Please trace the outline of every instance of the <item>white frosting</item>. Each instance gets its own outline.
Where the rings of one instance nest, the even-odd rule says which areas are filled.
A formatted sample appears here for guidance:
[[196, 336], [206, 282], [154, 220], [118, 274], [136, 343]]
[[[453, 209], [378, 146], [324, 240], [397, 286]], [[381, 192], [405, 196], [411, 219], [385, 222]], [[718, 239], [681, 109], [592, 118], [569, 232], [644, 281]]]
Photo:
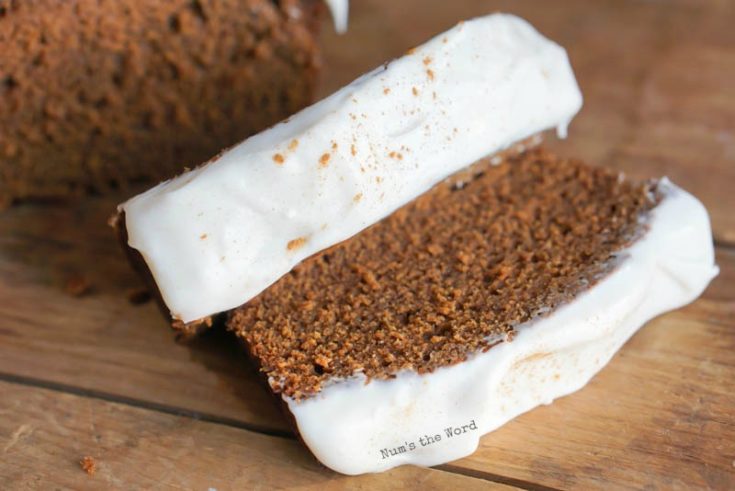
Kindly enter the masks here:
[[336, 32], [341, 34], [347, 32], [349, 7], [349, 0], [324, 0], [330, 10]]
[[[302, 438], [319, 460], [332, 469], [347, 474], [382, 471], [402, 464], [435, 465], [469, 455], [477, 448], [480, 437], [526, 411], [582, 388], [643, 323], [661, 313], [681, 306], [695, 299], [717, 273], [708, 217], [705, 209], [695, 198], [665, 180], [662, 184], [666, 197], [652, 213], [649, 232], [631, 247], [620, 254], [620, 264], [613, 273], [569, 304], [534, 322], [520, 326], [514, 340], [503, 342], [463, 363], [422, 376], [410, 371], [401, 372], [394, 380], [365, 382], [362, 377], [329, 385], [319, 395], [301, 402], [284, 398], [295, 418]], [[421, 446], [420, 437], [439, 434], [442, 440]], [[464, 426], [467, 431], [448, 438], [445, 428]], [[390, 450], [401, 446], [407, 451], [390, 456]], [[381, 450], [389, 452], [385, 459]]]
[[464, 22], [406, 55], [374, 70], [288, 120], [244, 141], [208, 164], [155, 187], [120, 206], [124, 211], [130, 246], [141, 252], [173, 317], [188, 322], [242, 305], [309, 256], [348, 238], [394, 211], [454, 172], [483, 157], [554, 126], [562, 133], [583, 102], [565, 51], [539, 34], [527, 21], [511, 15], [497, 14]]

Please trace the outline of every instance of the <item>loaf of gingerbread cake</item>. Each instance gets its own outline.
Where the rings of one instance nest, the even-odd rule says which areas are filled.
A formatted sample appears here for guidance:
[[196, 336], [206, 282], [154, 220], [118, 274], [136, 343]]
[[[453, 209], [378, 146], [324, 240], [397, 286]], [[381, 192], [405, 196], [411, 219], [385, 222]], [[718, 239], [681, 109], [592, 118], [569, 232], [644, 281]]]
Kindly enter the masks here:
[[290, 115], [311, 102], [321, 61], [316, 38], [324, 6], [321, 0], [68, 0], [0, 0], [0, 206], [25, 198], [56, 198], [87, 192], [100, 192], [142, 180], [161, 180], [197, 164], [230, 145]]

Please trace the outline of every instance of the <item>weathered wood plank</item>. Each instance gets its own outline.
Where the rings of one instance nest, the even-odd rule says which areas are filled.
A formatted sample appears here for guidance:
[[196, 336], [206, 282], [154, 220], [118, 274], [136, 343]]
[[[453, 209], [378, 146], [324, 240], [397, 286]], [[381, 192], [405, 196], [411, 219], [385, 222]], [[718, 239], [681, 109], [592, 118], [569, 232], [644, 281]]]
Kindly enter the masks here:
[[[130, 269], [105, 222], [119, 198], [92, 199], [75, 207], [22, 206], [0, 214], [0, 372], [64, 383], [84, 388], [249, 422], [254, 425], [287, 431], [285, 423], [235, 345], [216, 336], [206, 336], [186, 346], [174, 342], [174, 337], [153, 302], [140, 306], [132, 305], [127, 298], [128, 289], [140, 286], [139, 278]], [[79, 274], [91, 283], [91, 292], [76, 299], [64, 290], [66, 278]]]
[[[47, 489], [59, 487], [78, 489], [173, 489], [264, 490], [289, 488], [330, 490], [347, 489], [389, 490], [394, 489], [431, 489], [506, 490], [517, 489], [505, 485], [432, 469], [405, 467], [386, 473], [353, 477], [341, 476], [323, 467], [301, 449], [295, 440], [267, 436], [230, 427], [58, 392], [0, 382], [0, 489]], [[80, 459], [90, 455], [96, 462], [96, 472], [90, 476], [81, 469]]]

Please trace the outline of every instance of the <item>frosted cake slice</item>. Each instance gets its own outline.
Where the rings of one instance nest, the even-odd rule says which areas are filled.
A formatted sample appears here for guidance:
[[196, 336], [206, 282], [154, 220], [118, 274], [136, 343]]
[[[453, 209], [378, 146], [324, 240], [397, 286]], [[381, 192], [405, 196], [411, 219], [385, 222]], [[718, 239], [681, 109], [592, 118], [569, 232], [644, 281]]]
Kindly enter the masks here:
[[271, 391], [281, 399], [305, 444], [323, 464], [345, 474], [381, 471], [402, 464], [436, 465], [474, 452], [481, 436], [520, 414], [583, 387], [637, 329], [654, 316], [694, 300], [716, 274], [708, 216], [700, 202], [668, 181], [634, 183], [608, 171], [533, 149], [498, 166], [477, 165], [471, 175], [453, 177], [357, 236], [306, 260], [264, 292], [232, 313], [227, 326], [240, 338], [266, 378]]

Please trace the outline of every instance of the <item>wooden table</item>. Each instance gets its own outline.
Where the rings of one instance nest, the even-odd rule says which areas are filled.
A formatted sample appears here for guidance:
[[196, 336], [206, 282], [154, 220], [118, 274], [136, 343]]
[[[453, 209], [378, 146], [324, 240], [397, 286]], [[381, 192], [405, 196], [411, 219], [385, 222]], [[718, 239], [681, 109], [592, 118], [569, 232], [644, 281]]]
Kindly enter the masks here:
[[[557, 151], [645, 178], [665, 174], [703, 199], [711, 214], [721, 274], [697, 302], [653, 321], [640, 331], [584, 390], [526, 414], [482, 439], [480, 449], [470, 457], [431, 469], [405, 467], [377, 475], [344, 477], [320, 467], [294, 437], [228, 336], [213, 332], [188, 345], [176, 344], [153, 303], [135, 306], [128, 301], [126, 292], [139, 286], [139, 279], [129, 271], [105, 223], [119, 196], [64, 207], [25, 205], [0, 214], [0, 489], [56, 488], [105, 489], [271, 489], [277, 487], [333, 489], [549, 489], [554, 488], [735, 489], [735, 27], [735, 4], [731, 1], [492, 1], [354, 0], [350, 32], [339, 39], [327, 27], [324, 37], [328, 67], [324, 94], [463, 18], [498, 10], [519, 13], [568, 49], [587, 100], [566, 141], [549, 143]], [[76, 274], [89, 280], [92, 290], [77, 299], [65, 292], [64, 283]], [[97, 472], [86, 476], [78, 462], [86, 455], [95, 458]]]

